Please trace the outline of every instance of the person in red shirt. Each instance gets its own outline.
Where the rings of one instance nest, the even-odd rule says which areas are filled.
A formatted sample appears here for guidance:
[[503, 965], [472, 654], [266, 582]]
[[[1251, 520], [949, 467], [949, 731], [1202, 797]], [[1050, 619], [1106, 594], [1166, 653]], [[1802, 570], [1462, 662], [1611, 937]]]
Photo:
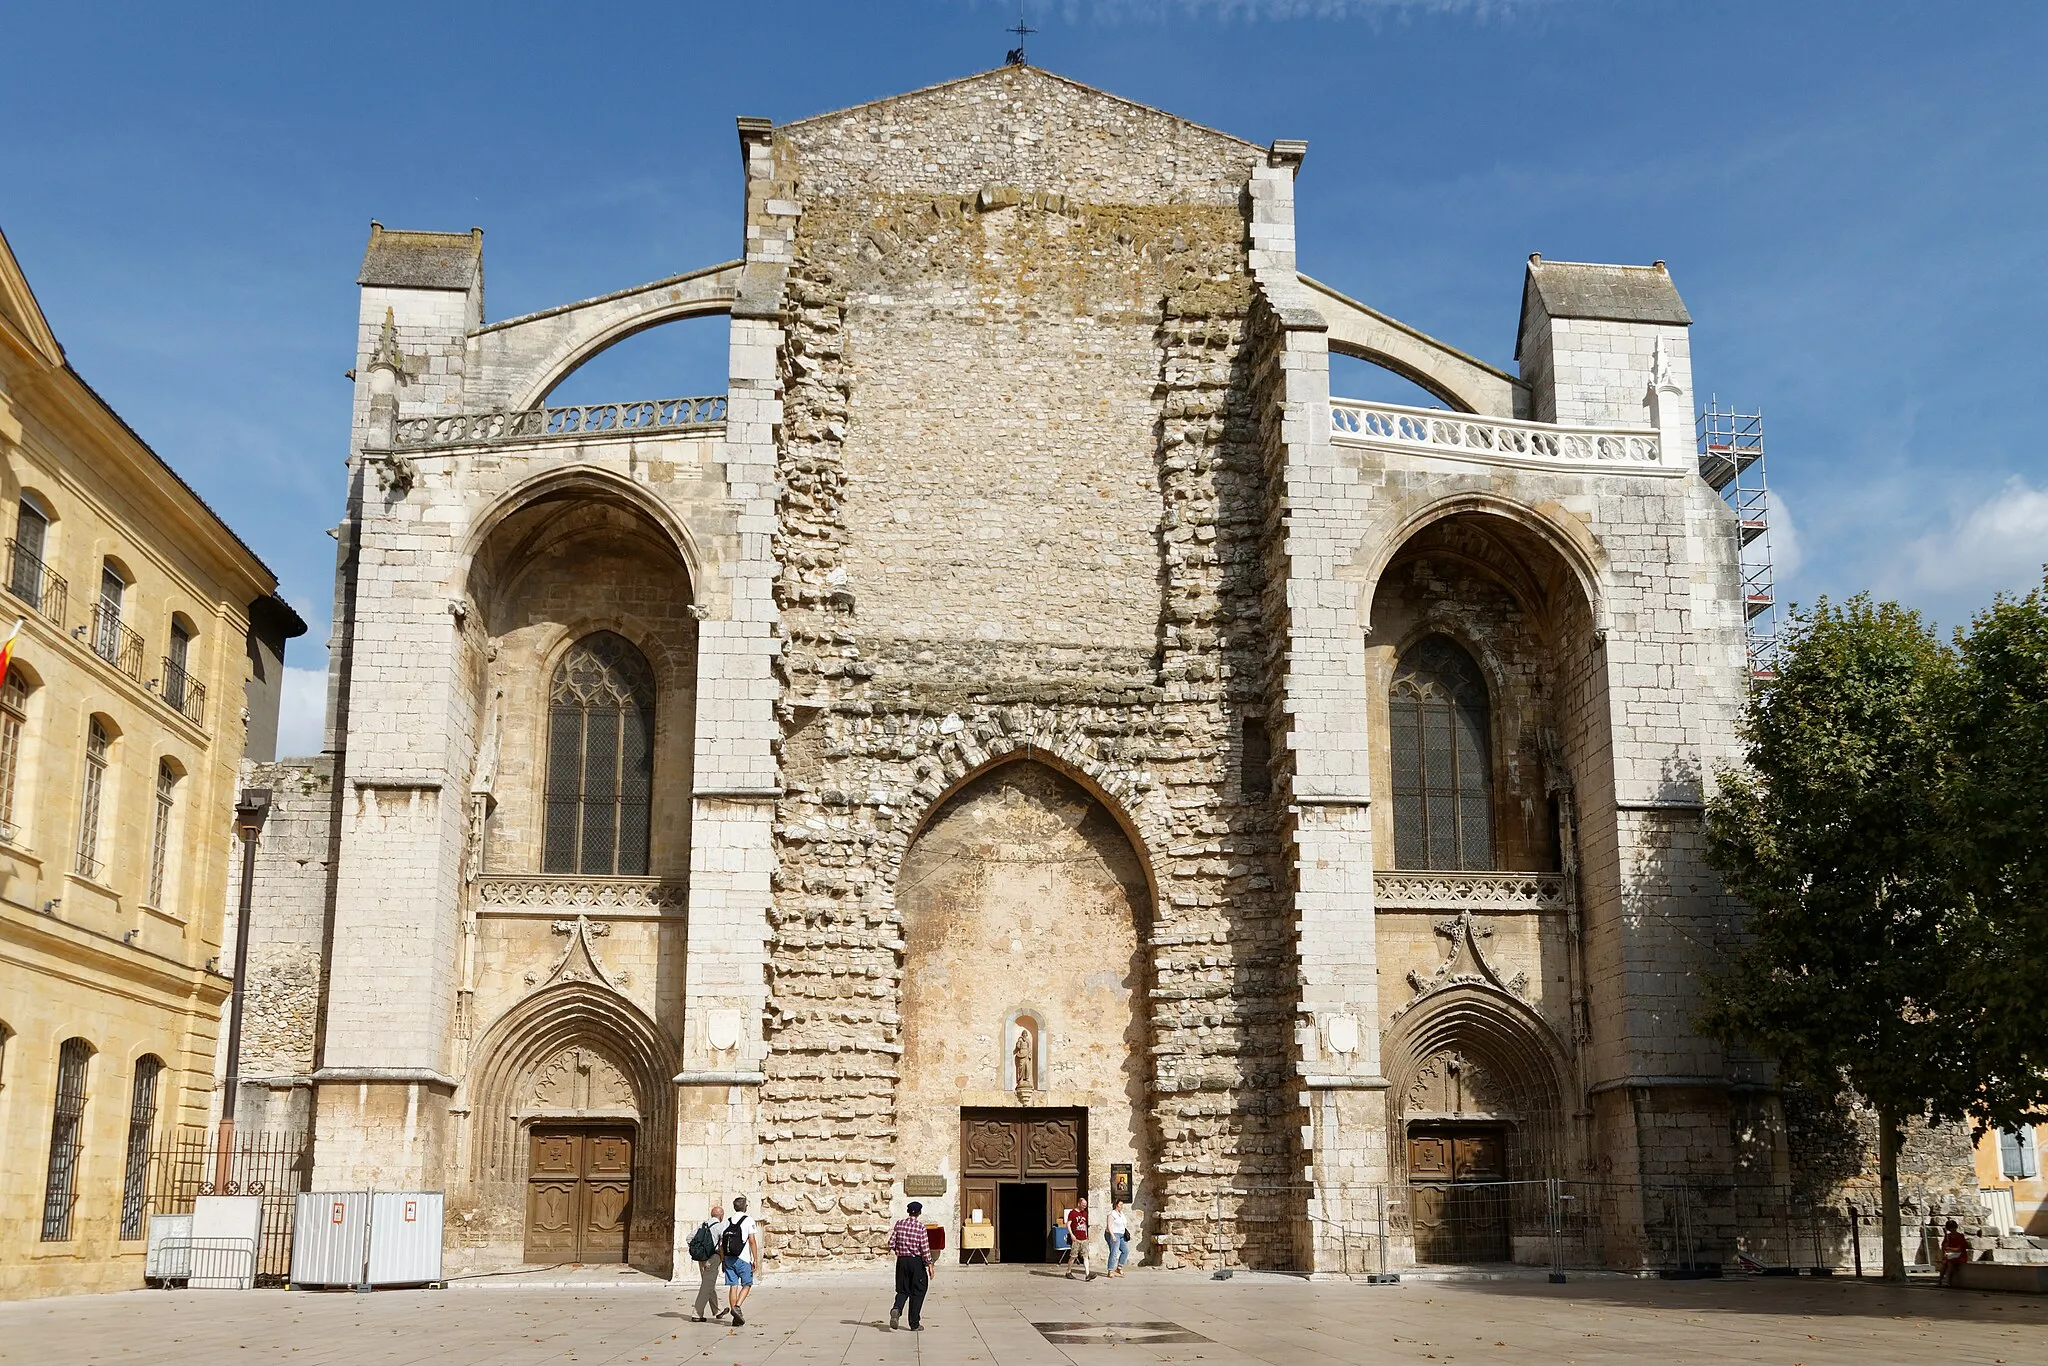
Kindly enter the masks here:
[[896, 1296], [890, 1313], [889, 1326], [892, 1331], [899, 1327], [901, 1315], [908, 1304], [911, 1332], [921, 1331], [922, 1306], [928, 1293], [933, 1256], [930, 1246], [929, 1233], [921, 1217], [922, 1202], [911, 1202], [907, 1207], [906, 1217], [894, 1223], [890, 1232], [889, 1247], [896, 1260]]
[[1070, 1238], [1073, 1262], [1067, 1275], [1070, 1279], [1075, 1274], [1074, 1265], [1085, 1280], [1093, 1280], [1093, 1274], [1089, 1264], [1089, 1239], [1090, 1229], [1086, 1198], [1084, 1194], [1078, 1196], [1075, 1206], [1068, 1210], [1065, 1221]]
[[1969, 1258], [1969, 1243], [1967, 1237], [1961, 1233], [1955, 1220], [1951, 1219], [1945, 1222], [1945, 1231], [1941, 1246], [1941, 1263], [1938, 1279], [1939, 1284], [1953, 1286], [1956, 1269]]

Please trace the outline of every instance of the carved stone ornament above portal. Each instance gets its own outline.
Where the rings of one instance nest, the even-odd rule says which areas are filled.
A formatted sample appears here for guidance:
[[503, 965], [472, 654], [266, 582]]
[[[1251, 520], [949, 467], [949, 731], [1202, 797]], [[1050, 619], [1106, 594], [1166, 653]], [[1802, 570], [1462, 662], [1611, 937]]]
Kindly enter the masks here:
[[1509, 1095], [1485, 1067], [1452, 1048], [1434, 1053], [1418, 1067], [1402, 1098], [1408, 1114], [1503, 1116], [1514, 1110]]
[[1504, 978], [1489, 960], [1481, 944], [1493, 937], [1494, 929], [1490, 922], [1474, 916], [1470, 911], [1461, 911], [1457, 916], [1434, 923], [1434, 932], [1449, 941], [1446, 958], [1433, 973], [1426, 975], [1417, 970], [1407, 974], [1414, 996], [1394, 1014], [1396, 1018], [1430, 995], [1456, 986], [1467, 986], [1496, 991], [1518, 998], [1525, 998], [1527, 973], [1519, 972]]
[[555, 1113], [633, 1113], [638, 1108], [632, 1088], [622, 1071], [605, 1057], [587, 1048], [571, 1047], [561, 1051], [535, 1071], [526, 1100], [528, 1110]]
[[592, 924], [587, 918], [579, 916], [574, 922], [555, 922], [554, 933], [569, 935], [569, 943], [561, 959], [543, 985], [551, 986], [564, 981], [601, 985], [617, 992], [621, 984], [601, 963], [596, 955], [594, 939], [609, 932], [609, 926]]

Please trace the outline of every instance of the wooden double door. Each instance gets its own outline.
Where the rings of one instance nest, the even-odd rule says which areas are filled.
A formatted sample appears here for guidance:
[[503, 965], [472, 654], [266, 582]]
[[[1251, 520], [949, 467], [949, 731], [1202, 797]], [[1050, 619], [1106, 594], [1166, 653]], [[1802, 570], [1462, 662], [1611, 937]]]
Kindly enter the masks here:
[[1507, 1261], [1511, 1254], [1511, 1186], [1507, 1185], [1506, 1134], [1501, 1127], [1415, 1124], [1408, 1135], [1408, 1167], [1411, 1221], [1417, 1261], [1428, 1263], [1467, 1263]]
[[630, 1127], [536, 1126], [531, 1132], [524, 1259], [530, 1264], [625, 1262], [633, 1198], [632, 1172], [634, 1133]]
[[[976, 1210], [995, 1227], [995, 1260], [1002, 1262], [1044, 1262], [1053, 1259], [1053, 1230], [1086, 1187], [1087, 1130], [1085, 1109], [1045, 1109], [962, 1110], [961, 1126], [961, 1221], [970, 1223]], [[1099, 1228], [1101, 1212], [1091, 1212]]]

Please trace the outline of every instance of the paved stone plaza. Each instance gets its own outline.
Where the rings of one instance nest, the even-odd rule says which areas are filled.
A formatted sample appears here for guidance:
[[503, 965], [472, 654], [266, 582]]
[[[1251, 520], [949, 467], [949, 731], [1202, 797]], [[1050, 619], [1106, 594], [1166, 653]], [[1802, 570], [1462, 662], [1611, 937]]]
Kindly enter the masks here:
[[1140, 1272], [1121, 1282], [1081, 1284], [1044, 1270], [946, 1271], [937, 1279], [924, 1334], [886, 1331], [890, 1292], [881, 1273], [763, 1277], [745, 1329], [698, 1324], [687, 1316], [690, 1291], [651, 1283], [358, 1294], [149, 1292], [0, 1304], [0, 1362], [45, 1366], [121, 1362], [421, 1363], [508, 1366], [547, 1362], [870, 1363], [1200, 1362], [1335, 1366], [1382, 1362], [1779, 1363], [2039, 1363], [2048, 1360], [2048, 1304], [2030, 1298], [1840, 1281], [1738, 1279], [1679, 1283], [1596, 1278], [1556, 1287], [1539, 1281], [1413, 1282], [1390, 1288], [1250, 1274], [1219, 1283], [1199, 1273]]

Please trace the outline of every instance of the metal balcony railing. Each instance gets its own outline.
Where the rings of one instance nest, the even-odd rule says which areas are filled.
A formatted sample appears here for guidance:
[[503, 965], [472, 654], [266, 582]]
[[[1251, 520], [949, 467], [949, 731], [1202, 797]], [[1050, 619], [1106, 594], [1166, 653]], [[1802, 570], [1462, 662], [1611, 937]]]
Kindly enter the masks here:
[[89, 631], [89, 643], [94, 652], [139, 684], [143, 682], [145, 647], [144, 639], [140, 634], [122, 624], [118, 610], [103, 602], [95, 606], [90, 627], [81, 629]]
[[185, 666], [166, 656], [161, 662], [162, 673], [157, 688], [160, 697], [189, 720], [198, 725], [204, 725], [206, 687], [189, 676]]
[[67, 612], [68, 584], [64, 578], [50, 570], [40, 557], [9, 538], [7, 590], [52, 624], [62, 629]]

